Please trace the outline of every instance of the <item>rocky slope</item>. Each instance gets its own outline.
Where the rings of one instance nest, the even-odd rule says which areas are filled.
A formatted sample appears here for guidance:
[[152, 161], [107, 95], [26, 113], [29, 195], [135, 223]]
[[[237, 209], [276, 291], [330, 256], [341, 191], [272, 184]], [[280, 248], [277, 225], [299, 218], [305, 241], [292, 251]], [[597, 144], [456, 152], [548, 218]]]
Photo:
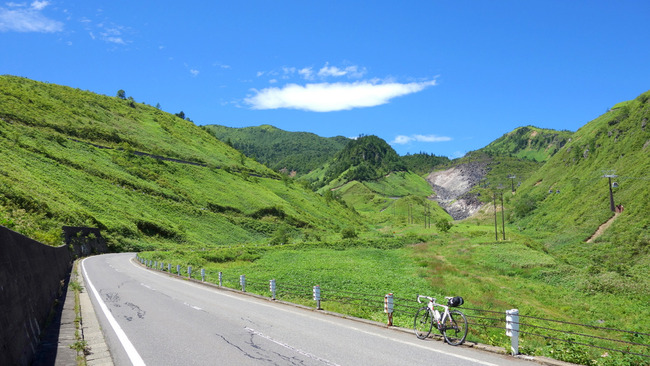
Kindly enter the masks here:
[[431, 185], [436, 193], [435, 200], [456, 220], [462, 220], [472, 215], [479, 210], [482, 204], [476, 195], [469, 191], [480, 182], [487, 174], [487, 162], [470, 162], [461, 164], [446, 170], [431, 172], [426, 179]]

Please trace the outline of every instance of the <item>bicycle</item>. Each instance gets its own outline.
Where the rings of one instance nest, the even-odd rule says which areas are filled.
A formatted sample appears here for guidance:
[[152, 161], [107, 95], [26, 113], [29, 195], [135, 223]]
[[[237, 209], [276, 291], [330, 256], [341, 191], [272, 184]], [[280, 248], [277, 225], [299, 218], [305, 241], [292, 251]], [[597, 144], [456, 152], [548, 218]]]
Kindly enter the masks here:
[[[416, 336], [420, 339], [425, 339], [431, 334], [434, 324], [441, 333], [448, 344], [455, 346], [462, 344], [465, 340], [467, 335], [468, 329], [466, 316], [460, 311], [455, 309], [450, 311], [449, 308], [462, 305], [463, 301], [462, 297], [444, 297], [448, 300], [446, 305], [436, 303], [436, 299], [428, 296], [418, 295], [417, 298], [418, 303], [421, 303], [421, 298], [425, 298], [429, 300], [427, 306], [421, 307], [417, 312], [414, 319], [414, 329]], [[440, 307], [445, 309], [442, 315], [435, 307]]]

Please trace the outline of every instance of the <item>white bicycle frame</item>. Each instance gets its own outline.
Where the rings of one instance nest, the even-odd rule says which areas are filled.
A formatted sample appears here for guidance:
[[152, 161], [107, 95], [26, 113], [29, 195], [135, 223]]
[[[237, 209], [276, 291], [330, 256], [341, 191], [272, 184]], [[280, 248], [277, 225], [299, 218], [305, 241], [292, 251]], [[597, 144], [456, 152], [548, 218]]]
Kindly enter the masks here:
[[[421, 298], [425, 298], [429, 300], [427, 306], [431, 312], [434, 318], [438, 323], [438, 329], [443, 324], [446, 317], [450, 317], [449, 310], [449, 306], [436, 303], [436, 299], [428, 296], [418, 295], [417, 298], [418, 303], [421, 303]], [[445, 312], [439, 313], [439, 317], [440, 318], [436, 319], [436, 315], [435, 306], [443, 308]], [[453, 297], [445, 297], [446, 301]]]

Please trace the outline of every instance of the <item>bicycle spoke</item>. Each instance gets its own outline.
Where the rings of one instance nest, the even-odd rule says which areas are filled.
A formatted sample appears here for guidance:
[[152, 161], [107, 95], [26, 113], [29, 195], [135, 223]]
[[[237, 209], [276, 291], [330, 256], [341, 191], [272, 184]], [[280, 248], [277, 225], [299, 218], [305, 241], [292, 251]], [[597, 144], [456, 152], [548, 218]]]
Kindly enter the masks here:
[[461, 344], [465, 341], [468, 329], [467, 326], [467, 321], [465, 315], [461, 312], [457, 310], [454, 310], [449, 313], [449, 317], [445, 320], [445, 324], [443, 326], [443, 335], [446, 341], [451, 345], [457, 345]]
[[423, 307], [418, 310], [415, 316], [414, 321], [414, 330], [416, 335], [419, 339], [423, 339], [427, 338], [430, 334], [433, 326], [432, 317], [428, 308], [427, 307]]

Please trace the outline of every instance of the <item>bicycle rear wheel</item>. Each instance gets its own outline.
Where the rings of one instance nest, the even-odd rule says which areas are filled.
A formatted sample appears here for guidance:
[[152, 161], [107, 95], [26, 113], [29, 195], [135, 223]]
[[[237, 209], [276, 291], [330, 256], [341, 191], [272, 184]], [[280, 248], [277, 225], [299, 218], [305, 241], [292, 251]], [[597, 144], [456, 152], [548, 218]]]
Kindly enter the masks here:
[[462, 344], [465, 340], [467, 335], [468, 329], [467, 321], [465, 315], [461, 312], [457, 310], [453, 310], [449, 312], [449, 317], [446, 318], [445, 322], [442, 327], [442, 332], [445, 339], [447, 343], [454, 346]]
[[433, 319], [428, 307], [421, 307], [417, 312], [414, 319], [414, 330], [416, 335], [418, 339], [423, 339], [427, 338], [430, 334], [432, 330], [433, 324]]

